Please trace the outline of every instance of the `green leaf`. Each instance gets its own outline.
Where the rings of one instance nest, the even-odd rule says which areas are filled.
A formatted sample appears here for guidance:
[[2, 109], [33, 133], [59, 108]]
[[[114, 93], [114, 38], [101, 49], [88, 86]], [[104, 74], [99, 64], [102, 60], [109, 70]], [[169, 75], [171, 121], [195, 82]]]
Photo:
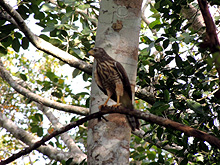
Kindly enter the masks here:
[[2, 43], [2, 44], [5, 48], [11, 45], [13, 40], [11, 36], [6, 37], [8, 38], [3, 39], [1, 43]]
[[45, 14], [42, 12], [40, 12], [36, 14], [35, 13], [34, 18], [37, 19], [41, 20], [41, 19], [45, 18]]
[[19, 52], [20, 47], [20, 43], [18, 39], [19, 38], [15, 38], [12, 42], [12, 48], [17, 52]]
[[79, 69], [75, 69], [72, 74], [72, 78], [74, 78], [78, 75], [80, 74], [80, 70]]
[[179, 47], [178, 43], [174, 42], [176, 43], [172, 44], [173, 52], [176, 54], [180, 53], [179, 52]]
[[34, 123], [30, 123], [31, 128], [31, 132], [34, 133], [36, 133], [38, 131], [39, 127], [39, 126]]
[[43, 128], [41, 127], [39, 127], [37, 131], [37, 135], [40, 137], [43, 136]]
[[84, 10], [90, 7], [90, 5], [88, 4], [82, 4], [84, 5], [79, 5], [78, 8], [82, 10]]
[[82, 30], [82, 34], [87, 35], [89, 35], [92, 31], [87, 27], [86, 27]]
[[42, 6], [42, 8], [44, 11], [48, 11], [48, 12], [56, 10], [55, 9], [55, 7], [48, 3], [44, 3]]
[[164, 98], [166, 102], [169, 102], [170, 98], [169, 91], [166, 89], [164, 92]]
[[154, 151], [148, 151], [147, 154], [148, 159], [151, 160], [155, 160], [156, 156], [157, 153]]
[[65, 163], [65, 165], [71, 165], [72, 163], [73, 158], [69, 158]]
[[22, 47], [23, 49], [27, 49], [29, 46], [29, 39], [28, 41], [27, 37], [23, 37], [22, 40]]
[[157, 132], [157, 136], [160, 141], [163, 133], [163, 128], [159, 127], [158, 126]]
[[17, 32], [15, 32], [14, 35], [16, 38], [22, 38], [22, 37], [21, 33]]
[[191, 56], [187, 56], [188, 60], [193, 63], [197, 63], [196, 62], [195, 58]]
[[0, 57], [7, 55], [7, 49], [1, 46], [0, 47]]
[[145, 151], [145, 150], [142, 146], [138, 146], [140, 147], [137, 147], [137, 151], [140, 152], [140, 153]]
[[57, 98], [61, 98], [62, 97], [62, 93], [60, 92], [52, 92], [51, 95], [57, 97]]
[[188, 107], [196, 113], [200, 114], [205, 115], [203, 109], [202, 105], [199, 103], [195, 101], [191, 100], [188, 99], [186, 102]]
[[157, 43], [164, 40], [164, 38], [162, 37], [160, 38], [159, 38], [154, 42]]
[[56, 79], [57, 77], [53, 72], [49, 71], [47, 73], [46, 71], [46, 76], [52, 81], [54, 81], [55, 77]]
[[159, 102], [161, 101], [154, 103], [150, 110], [152, 114], [153, 113], [159, 115], [161, 115], [163, 111], [167, 110], [170, 106], [169, 104], [165, 104], [164, 102]]
[[43, 115], [39, 113], [36, 113], [34, 116], [34, 117], [36, 120], [37, 121], [42, 122], [43, 120]]
[[163, 48], [166, 49], [168, 47], [169, 43], [169, 39], [167, 39], [163, 41]]
[[20, 73], [20, 76], [22, 80], [27, 81], [27, 76], [24, 74]]
[[175, 56], [175, 61], [178, 67], [181, 68], [182, 66], [183, 61], [182, 60], [180, 56], [178, 55]]
[[86, 81], [87, 81], [90, 76], [86, 73], [84, 73], [83, 76], [83, 80]]
[[38, 36], [46, 41], [49, 41], [50, 39], [47, 35], [41, 34], [42, 35]]
[[149, 24], [149, 28], [153, 29], [156, 25], [161, 25], [161, 23], [159, 19], [158, 19], [154, 21]]
[[55, 27], [54, 23], [50, 23], [41, 31], [44, 32], [50, 32], [55, 29]]

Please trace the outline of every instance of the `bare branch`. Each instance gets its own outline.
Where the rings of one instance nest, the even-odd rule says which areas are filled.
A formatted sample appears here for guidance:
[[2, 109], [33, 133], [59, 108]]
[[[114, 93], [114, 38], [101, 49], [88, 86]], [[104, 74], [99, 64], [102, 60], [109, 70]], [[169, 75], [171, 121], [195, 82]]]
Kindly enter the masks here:
[[[62, 135], [61, 133], [61, 137], [64, 142], [69, 149], [70, 151], [74, 156], [75, 157], [79, 157], [84, 158], [81, 160], [86, 159], [86, 156], [80, 149], [73, 140], [70, 135], [66, 132], [65, 131]], [[63, 126], [53, 114], [50, 110], [49, 112], [49, 108], [37, 103], [38, 108], [44, 113], [53, 125], [56, 128], [54, 129], [59, 129]], [[83, 155], [85, 156], [82, 156]]]
[[[5, 9], [4, 13], [3, 11], [0, 13], [0, 17], [7, 20], [18, 27], [25, 35], [30, 41], [33, 45], [34, 45], [39, 49], [45, 52], [50, 54], [56, 58], [57, 58], [73, 67], [77, 68], [89, 74], [90, 76], [92, 73], [92, 65], [85, 62], [76, 58], [64, 51], [56, 47], [37, 36], [32, 32], [30, 30], [22, 18], [16, 10], [15, 10], [3, 0], [1, 2], [0, 0], [0, 5]], [[151, 96], [148, 98], [149, 95], [144, 95], [144, 93], [139, 90], [137, 96], [138, 97], [148, 102], [149, 100], [150, 102], [148, 103], [152, 104], [152, 98], [153, 100], [156, 99], [151, 97]], [[7, 13], [5, 12], [6, 11], [7, 11]]]
[[[30, 146], [32, 146], [40, 139], [32, 135], [16, 125], [15, 123], [10, 120], [2, 113], [0, 113], [0, 126], [4, 128], [9, 132], [17, 139], [21, 140], [24, 143]], [[65, 152], [55, 149], [53, 146], [49, 145], [44, 145], [40, 147], [37, 150], [45, 155], [46, 155], [51, 159], [58, 161], [67, 160], [70, 158], [73, 158], [73, 162], [77, 163], [78, 164], [81, 162], [84, 157], [84, 154], [80, 156], [76, 157], [74, 153], [69, 152]], [[5, 164], [10, 162], [14, 160], [10, 160], [6, 162], [0, 162], [0, 164]]]
[[186, 19], [191, 23], [193, 24], [191, 26], [194, 31], [198, 31], [198, 34], [201, 35], [205, 33], [205, 30], [203, 28], [205, 25], [203, 21], [203, 19], [200, 11], [191, 4], [187, 5], [189, 6], [183, 6], [181, 12]]
[[94, 113], [79, 120], [75, 122], [73, 122], [64, 127], [60, 129], [55, 131], [49, 135], [44, 136], [44, 137], [33, 145], [23, 150], [7, 159], [0, 162], [0, 165], [11, 162], [23, 155], [30, 153], [32, 150], [36, 149], [42, 145], [44, 145], [46, 141], [47, 141], [54, 137], [71, 129], [82, 124], [87, 121], [95, 118], [99, 118], [106, 114], [111, 113], [118, 113], [122, 114], [131, 115], [144, 120], [148, 122], [157, 124], [166, 127], [172, 128], [176, 130], [180, 131], [186, 134], [186, 135], [195, 137], [203, 141], [207, 141], [208, 142], [212, 145], [220, 149], [220, 140], [217, 138], [204, 132], [179, 123], [175, 122], [171, 120], [154, 115], [149, 113], [136, 110], [132, 110], [126, 109], [122, 107], [117, 108], [108, 106], [102, 106], [100, 111], [96, 113]]
[[24, 34], [34, 46], [40, 50], [41, 50], [70, 65], [71, 66], [79, 69], [82, 70], [87, 73], [90, 74], [92, 73], [92, 65], [85, 62], [76, 58], [75, 57], [53, 45], [34, 34], [28, 27], [19, 13], [8, 4], [5, 0], [1, 0], [0, 3], [0, 4], [5, 11], [12, 17], [17, 24], [17, 26]]
[[[25, 155], [36, 149], [42, 145], [45, 145], [45, 142], [60, 134], [61, 134], [69, 130], [86, 122], [89, 120], [102, 116], [102, 113], [100, 112], [98, 112], [85, 117], [75, 122], [73, 122], [58, 130], [56, 130], [50, 134], [45, 136], [40, 140], [35, 143], [29, 147], [21, 151], [16, 154], [13, 154], [12, 156], [5, 160], [2, 160], [0, 163], [0, 165], [3, 165], [11, 162], [15, 160], [23, 155]], [[1, 112], [0, 114], [1, 116]]]
[[[198, 3], [204, 20], [206, 27], [206, 34], [203, 40], [203, 44], [202, 42], [199, 46], [205, 49], [209, 48], [211, 52], [213, 55], [213, 61], [214, 59], [216, 69], [218, 73], [219, 79], [220, 81], [220, 61], [219, 63], [220, 55], [220, 43], [217, 34], [216, 29], [217, 31], [217, 29], [214, 22], [209, 10], [207, 1], [205, 0], [198, 0]], [[219, 90], [213, 95], [217, 98], [220, 98], [220, 90]], [[220, 83], [219, 84], [220, 86]]]
[[156, 124], [163, 126], [167, 128], [171, 128], [175, 130], [180, 131], [189, 136], [192, 136], [197, 138], [203, 141], [206, 141], [212, 145], [220, 149], [220, 140], [216, 137], [204, 132], [193, 128], [177, 122], [170, 120], [166, 118], [160, 117], [147, 112], [144, 112], [136, 110], [131, 110], [123, 108], [117, 108], [106, 106], [102, 106], [101, 109], [101, 113], [102, 111], [103, 115], [107, 113], [115, 113], [115, 112], [123, 114], [128, 114], [132, 116], [134, 116], [140, 119], [142, 119], [148, 122]]
[[1, 60], [0, 61], [0, 76], [7, 82], [8, 82], [11, 87], [19, 93], [32, 100], [40, 104], [42, 104], [49, 107], [60, 110], [67, 112], [74, 113], [81, 115], [87, 115], [89, 112], [90, 111], [86, 108], [81, 107], [77, 106], [70, 105], [64, 104], [50, 100], [51, 99], [44, 98], [32, 92], [18, 84], [11, 76], [9, 72], [5, 69]]
[[152, 91], [150, 93], [147, 89], [138, 87], [136, 91], [135, 92], [135, 96], [143, 100], [152, 105], [155, 103], [156, 99]]

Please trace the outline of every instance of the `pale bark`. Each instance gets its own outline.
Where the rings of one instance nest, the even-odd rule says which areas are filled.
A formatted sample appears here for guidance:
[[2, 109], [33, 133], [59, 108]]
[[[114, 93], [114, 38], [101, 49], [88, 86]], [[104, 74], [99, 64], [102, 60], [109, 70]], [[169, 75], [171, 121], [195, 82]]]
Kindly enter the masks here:
[[66, 52], [53, 45], [34, 34], [28, 27], [19, 13], [8, 4], [5, 0], [1, 0], [0, 2], [0, 6], [12, 17], [10, 17], [5, 13], [2, 12], [4, 11], [1, 11], [0, 16], [4, 17], [11, 22], [17, 26], [24, 34], [29, 40], [37, 49], [41, 50], [66, 63], [73, 67], [80, 69], [89, 74], [91, 74], [91, 65], [81, 60], [80, 60]]
[[[131, 83], [132, 89], [134, 95], [134, 91], [136, 76], [138, 53], [138, 49], [141, 15], [141, 7], [142, 1], [140, 0], [119, 1], [113, 0], [102, 0], [100, 6], [99, 19], [97, 32], [96, 39], [96, 47], [101, 47], [105, 49], [107, 53], [122, 64], [127, 72]], [[88, 143], [88, 164], [129, 164], [129, 147], [131, 130], [128, 124], [124, 115], [118, 114], [111, 114], [106, 117], [109, 121], [107, 122], [103, 121], [91, 120], [89, 123], [87, 145]], [[106, 99], [106, 97], [98, 88], [93, 78], [92, 86], [91, 99], [91, 113], [97, 112], [99, 105], [103, 104]]]
[[[87, 156], [81, 151], [72, 138], [67, 132], [65, 132], [60, 135], [62, 139], [68, 148], [70, 153], [71, 152], [73, 155], [73, 157], [79, 159], [79, 162], [85, 160], [83, 159], [87, 159]], [[37, 104], [38, 108], [45, 114], [55, 128], [57, 130], [63, 127], [63, 126], [59, 121], [53, 114], [49, 109], [49, 108], [39, 104]]]
[[191, 27], [194, 31], [198, 31], [198, 34], [201, 35], [205, 33], [205, 30], [201, 28], [205, 26], [203, 18], [199, 9], [197, 9], [191, 4], [187, 5], [189, 6], [183, 6], [181, 12], [185, 18], [190, 22], [188, 23], [192, 23]]
[[[9, 132], [17, 139], [21, 140], [21, 141], [30, 146], [32, 145], [40, 139], [36, 137], [27, 132], [21, 128], [18, 127], [15, 123], [10, 120], [2, 113], [0, 113], [0, 126], [4, 128]], [[51, 159], [59, 161], [66, 160], [70, 159], [68, 158], [73, 158], [73, 162], [78, 163], [80, 163], [82, 160], [77, 157], [72, 157], [75, 155], [72, 153], [68, 152], [64, 152], [56, 149], [50, 145], [46, 145], [39, 147], [37, 150], [43, 154], [47, 156]]]
[[67, 112], [75, 113], [78, 114], [83, 115], [87, 115], [88, 113], [88, 109], [86, 108], [81, 107], [77, 106], [70, 105], [64, 104], [50, 100], [51, 99], [44, 98], [34, 93], [18, 84], [11, 76], [9, 72], [5, 69], [1, 60], [0, 58], [0, 75], [14, 90], [32, 100], [40, 104], [46, 105], [46, 106], [50, 107]]

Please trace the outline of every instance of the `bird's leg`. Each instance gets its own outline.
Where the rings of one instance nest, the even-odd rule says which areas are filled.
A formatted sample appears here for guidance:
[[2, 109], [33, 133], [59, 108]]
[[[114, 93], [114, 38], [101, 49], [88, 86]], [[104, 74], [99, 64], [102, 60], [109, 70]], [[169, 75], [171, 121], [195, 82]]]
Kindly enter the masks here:
[[121, 105], [120, 100], [120, 96], [124, 95], [123, 94], [123, 84], [119, 82], [120, 83], [116, 83], [116, 90], [117, 100], [117, 104], [113, 105], [115, 107], [119, 107]]
[[117, 107], [121, 105], [120, 101], [120, 97], [121, 96], [117, 95], [117, 104], [113, 105], [113, 107]]
[[108, 89], [107, 92], [108, 97], [104, 104], [99, 106], [99, 108], [100, 110], [102, 106], [106, 106], [108, 102], [112, 95], [112, 94]]
[[106, 106], [111, 96], [108, 96], [107, 100], [105, 102], [102, 106]]

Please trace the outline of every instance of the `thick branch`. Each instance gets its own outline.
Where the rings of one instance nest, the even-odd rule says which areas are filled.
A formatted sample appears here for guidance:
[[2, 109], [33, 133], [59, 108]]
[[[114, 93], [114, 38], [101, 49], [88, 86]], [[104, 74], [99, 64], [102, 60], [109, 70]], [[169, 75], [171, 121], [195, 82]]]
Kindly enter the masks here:
[[[208, 5], [206, 0], [198, 0], [199, 8], [200, 6], [201, 11], [206, 27], [206, 35], [202, 44], [199, 45], [203, 48], [209, 48], [211, 52], [212, 54], [213, 52], [213, 56], [216, 68], [219, 76], [219, 81], [220, 79], [220, 60], [219, 62], [220, 56], [220, 42], [219, 42], [216, 30], [216, 27], [211, 15], [209, 11]], [[215, 93], [215, 97], [220, 98], [220, 90], [219, 90]]]
[[94, 113], [79, 120], [75, 122], [73, 122], [62, 128], [53, 132], [52, 134], [45, 136], [39, 141], [37, 142], [33, 145], [23, 150], [9, 158], [1, 162], [0, 161], [0, 165], [4, 164], [6, 161], [10, 162], [18, 158], [23, 155], [30, 153], [32, 150], [36, 149], [47, 141], [54, 137], [71, 129], [82, 124], [87, 121], [95, 118], [99, 118], [104, 115], [106, 114], [113, 113], [117, 113], [129, 115], [134, 116], [140, 119], [142, 119], [148, 122], [160, 125], [166, 127], [172, 128], [172, 129], [180, 131], [186, 134], [186, 135], [195, 137], [203, 141], [207, 141], [210, 144], [220, 149], [220, 140], [217, 138], [204, 132], [176, 122], [171, 120], [154, 115], [147, 112], [144, 112], [136, 110], [132, 110], [126, 109], [122, 107], [117, 108], [108, 106], [102, 106], [100, 111], [96, 113]]
[[186, 6], [183, 6], [181, 12], [186, 19], [191, 23], [193, 24], [190, 26], [194, 31], [198, 31], [199, 36], [200, 35], [202, 35], [206, 32], [205, 31], [203, 28], [205, 25], [203, 21], [203, 18], [200, 11], [191, 4], [190, 4]]
[[0, 61], [0, 76], [7, 82], [8, 82], [11, 87], [19, 93], [32, 100], [40, 104], [42, 104], [49, 107], [60, 110], [67, 112], [75, 113], [78, 114], [83, 115], [87, 115], [89, 112], [90, 111], [86, 108], [64, 104], [50, 100], [51, 99], [44, 98], [32, 92], [18, 84], [11, 76], [9, 72], [5, 69], [1, 60]]
[[40, 50], [41, 50], [68, 64], [73, 67], [80, 69], [89, 74], [91, 74], [92, 70], [92, 65], [85, 62], [76, 58], [64, 51], [55, 46], [54, 46], [48, 42], [47, 42], [33, 33], [28, 27], [19, 13], [8, 4], [5, 0], [1, 0], [0, 3], [0, 4], [5, 11], [12, 17], [17, 24], [18, 27], [25, 35], [34, 46]]
[[136, 93], [135, 91], [135, 96], [143, 100], [152, 105], [155, 103], [156, 99], [152, 92], [150, 92], [146, 89], [142, 88], [137, 88]]
[[[80, 161], [82, 161], [87, 158], [86, 154], [84, 154], [76, 144], [71, 136], [66, 132], [65, 131], [62, 135], [61, 133], [61, 137], [64, 142], [70, 151], [73, 155], [73, 157], [77, 157], [78, 158], [82, 160]], [[49, 109], [49, 108], [37, 103], [37, 107], [45, 114], [55, 128], [55, 129], [59, 129], [63, 127], [63, 126], [53, 114]]]
[[0, 162], [0, 165], [3, 165], [11, 162], [22, 156], [27, 154], [36, 149], [42, 145], [45, 145], [45, 142], [60, 134], [61, 134], [69, 130], [86, 122], [89, 120], [102, 116], [102, 113], [100, 112], [98, 112], [85, 117], [75, 122], [73, 122], [62, 128], [58, 130], [56, 130], [50, 134], [45, 136], [40, 140], [35, 143], [29, 147], [21, 151], [16, 154], [13, 155], [7, 159]]
[[[24, 33], [27, 38], [29, 38], [30, 42], [34, 45], [39, 49], [45, 52], [50, 54], [56, 58], [57, 58], [73, 67], [77, 68], [89, 74], [90, 76], [92, 73], [92, 65], [78, 59], [56, 47], [37, 36], [32, 32], [30, 30], [25, 23], [21, 16], [9, 5], [3, 0], [4, 1], [0, 1], [0, 5], [11, 15], [11, 17], [4, 12], [0, 13], [1, 17], [9, 21], [14, 24]], [[152, 100], [156, 99], [151, 97], [150, 95], [148, 99], [148, 95], [144, 95], [145, 91], [142, 91], [141, 88], [138, 92], [137, 97], [144, 100], [145, 101], [150, 101], [149, 104], [152, 104]]]
[[[4, 128], [14, 136], [15, 138], [20, 140], [24, 143], [30, 146], [34, 145], [34, 144], [40, 139], [32, 135], [26, 131], [19, 127], [13, 122], [6, 117], [3, 113], [0, 113], [0, 126]], [[58, 150], [52, 146], [50, 145], [43, 145], [37, 149], [38, 151], [47, 156], [51, 159], [58, 161], [67, 160], [70, 158], [73, 158], [73, 162], [77, 163], [78, 164], [82, 161], [82, 157], [77, 157], [73, 154], [75, 153], [67, 152], [65, 152]], [[12, 159], [11, 161], [1, 162], [0, 163], [1, 164], [5, 164], [10, 162], [13, 161]], [[85, 155], [80, 155], [83, 156]]]
[[120, 108], [116, 109], [111, 107], [105, 106], [104, 108], [103, 105], [101, 111], [103, 114], [110, 113], [115, 113], [115, 111], [119, 113], [126, 114], [137, 117], [137, 118], [142, 119], [148, 122], [160, 125], [165, 127], [174, 129], [175, 130], [180, 131], [189, 136], [192, 136], [197, 138], [203, 141], [206, 141], [212, 145], [220, 149], [220, 140], [214, 136], [208, 134], [204, 132], [193, 128], [177, 122], [170, 120], [166, 118], [160, 117], [147, 112], [144, 112], [135, 110], [131, 111], [128, 109]]
[[216, 27], [213, 20], [211, 15], [209, 11], [208, 5], [206, 0], [198, 0], [199, 8], [200, 6], [201, 11], [206, 27], [206, 32], [207, 38], [206, 38], [208, 41], [209, 42], [207, 46], [209, 46], [210, 49], [212, 53], [214, 53], [218, 51], [219, 51], [219, 47], [220, 45], [216, 31]]

